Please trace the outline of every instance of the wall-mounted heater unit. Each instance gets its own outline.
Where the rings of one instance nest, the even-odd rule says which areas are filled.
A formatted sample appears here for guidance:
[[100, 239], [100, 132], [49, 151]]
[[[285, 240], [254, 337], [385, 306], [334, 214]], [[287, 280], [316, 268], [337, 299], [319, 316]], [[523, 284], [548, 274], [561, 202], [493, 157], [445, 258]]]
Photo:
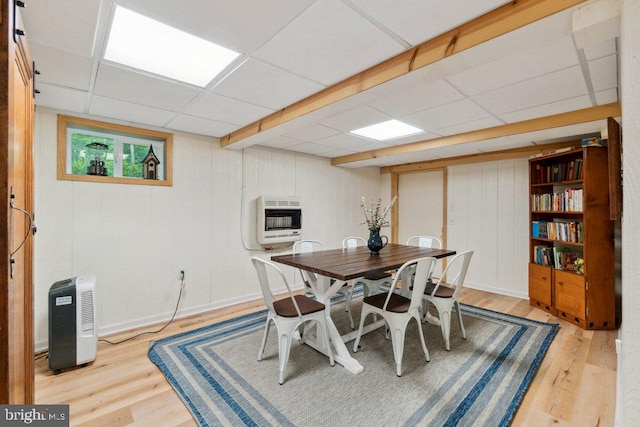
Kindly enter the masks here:
[[300, 201], [294, 197], [270, 197], [262, 196], [257, 199], [256, 205], [257, 215], [257, 242], [264, 246], [269, 246], [273, 244], [287, 243], [296, 241], [300, 239], [302, 232], [302, 210]]
[[95, 286], [96, 278], [92, 276], [80, 276], [74, 278], [56, 282], [49, 289], [49, 352], [48, 356], [49, 368], [57, 374], [64, 368], [85, 364], [96, 359], [97, 342], [95, 304]]

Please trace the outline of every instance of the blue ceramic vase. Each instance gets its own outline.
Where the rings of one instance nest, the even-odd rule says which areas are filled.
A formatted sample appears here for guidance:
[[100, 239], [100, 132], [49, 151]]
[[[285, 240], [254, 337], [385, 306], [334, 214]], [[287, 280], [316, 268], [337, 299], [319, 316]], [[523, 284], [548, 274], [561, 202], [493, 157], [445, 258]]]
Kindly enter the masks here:
[[[380, 250], [386, 246], [388, 242], [388, 238], [385, 236], [380, 236], [379, 229], [370, 229], [370, 235], [368, 240], [367, 245], [370, 250], [371, 255], [378, 255]], [[382, 242], [384, 238], [384, 243]]]

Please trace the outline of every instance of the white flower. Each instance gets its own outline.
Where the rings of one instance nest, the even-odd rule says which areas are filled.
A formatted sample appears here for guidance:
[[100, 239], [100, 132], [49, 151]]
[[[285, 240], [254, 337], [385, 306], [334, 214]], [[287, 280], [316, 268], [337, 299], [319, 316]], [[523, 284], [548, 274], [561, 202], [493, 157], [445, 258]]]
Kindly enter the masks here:
[[386, 216], [391, 208], [394, 204], [397, 198], [397, 196], [393, 198], [390, 204], [380, 213], [381, 203], [380, 197], [376, 202], [372, 202], [369, 209], [366, 203], [365, 197], [363, 195], [361, 206], [363, 208], [365, 216], [365, 221], [362, 222], [361, 225], [366, 225], [371, 230], [380, 230], [381, 227], [386, 227], [390, 225], [388, 219], [387, 221]]

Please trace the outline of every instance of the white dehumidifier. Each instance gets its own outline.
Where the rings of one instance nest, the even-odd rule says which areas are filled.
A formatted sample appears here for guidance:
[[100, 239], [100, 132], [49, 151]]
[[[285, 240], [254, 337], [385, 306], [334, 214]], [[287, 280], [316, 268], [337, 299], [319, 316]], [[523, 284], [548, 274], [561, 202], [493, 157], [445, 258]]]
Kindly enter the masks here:
[[97, 343], [95, 304], [95, 276], [81, 276], [57, 282], [50, 287], [49, 294], [49, 351], [48, 355], [49, 367], [56, 374], [60, 373], [61, 369], [85, 364], [96, 359]]

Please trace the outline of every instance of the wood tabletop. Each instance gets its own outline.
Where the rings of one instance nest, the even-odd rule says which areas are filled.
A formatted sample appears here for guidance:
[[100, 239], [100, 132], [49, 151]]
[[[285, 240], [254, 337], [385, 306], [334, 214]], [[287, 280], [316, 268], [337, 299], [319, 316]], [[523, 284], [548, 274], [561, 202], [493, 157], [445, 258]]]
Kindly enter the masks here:
[[337, 249], [285, 255], [272, 256], [270, 260], [280, 263], [344, 281], [361, 277], [368, 273], [396, 269], [406, 262], [417, 258], [426, 257], [442, 258], [454, 255], [456, 251], [444, 249], [435, 249], [397, 244], [389, 244], [380, 251], [379, 255], [371, 255], [369, 249], [365, 246], [360, 246], [355, 248]]

